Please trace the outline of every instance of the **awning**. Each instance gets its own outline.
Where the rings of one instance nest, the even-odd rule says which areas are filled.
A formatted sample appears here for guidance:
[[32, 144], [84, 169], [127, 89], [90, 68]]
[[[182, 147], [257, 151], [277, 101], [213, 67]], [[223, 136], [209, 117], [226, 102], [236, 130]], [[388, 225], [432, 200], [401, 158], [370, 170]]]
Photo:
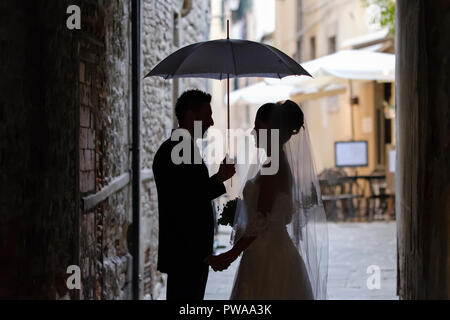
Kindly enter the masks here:
[[254, 84], [234, 91], [230, 93], [230, 104], [232, 105], [238, 101], [241, 100], [251, 104], [260, 104], [268, 102], [275, 102], [288, 99], [292, 96], [291, 95], [295, 90], [295, 86], [291, 85], [275, 84], [269, 84], [263, 81]]
[[332, 84], [319, 87], [321, 86], [312, 86], [293, 91], [291, 95], [291, 99], [297, 102], [301, 102], [330, 96], [335, 96], [343, 94], [347, 91], [347, 86], [339, 84]]
[[263, 104], [269, 102], [275, 102], [295, 98], [296, 101], [302, 101], [314, 99], [327, 96], [332, 96], [342, 94], [347, 90], [346, 86], [339, 84], [324, 84], [323, 86], [313, 85], [304, 86], [300, 87], [292, 85], [291, 86], [285, 85], [272, 85], [262, 81], [244, 88], [233, 91], [230, 95], [230, 104], [232, 105], [239, 101], [250, 104]]
[[230, 103], [232, 104], [239, 100], [243, 100], [249, 103], [254, 103], [258, 104], [268, 102], [274, 102], [287, 99], [293, 96], [303, 95], [318, 98], [322, 95], [329, 95], [338, 92], [342, 92], [342, 88], [336, 88], [337, 85], [347, 84], [349, 80], [368, 81], [391, 82], [395, 81], [395, 55], [393, 54], [374, 52], [363, 50], [345, 50], [329, 55], [303, 63], [302, 65], [314, 78], [302, 76], [289, 76], [282, 79], [265, 78], [262, 82], [231, 92], [230, 97]]
[[384, 28], [384, 29], [371, 33], [360, 36], [354, 37], [343, 41], [340, 45], [340, 50], [355, 49], [361, 50], [363, 49], [376, 44], [380, 44], [389, 40], [390, 39], [389, 34], [389, 28]]
[[303, 63], [302, 65], [313, 77], [313, 79], [305, 77], [295, 76], [291, 76], [281, 79], [265, 79], [266, 82], [272, 84], [279, 84], [294, 85], [303, 84], [309, 82], [324, 82], [325, 78], [344, 79], [368, 81], [391, 82], [395, 81], [395, 55], [393, 54], [374, 52], [363, 50], [344, 50], [333, 54], [329, 55]]

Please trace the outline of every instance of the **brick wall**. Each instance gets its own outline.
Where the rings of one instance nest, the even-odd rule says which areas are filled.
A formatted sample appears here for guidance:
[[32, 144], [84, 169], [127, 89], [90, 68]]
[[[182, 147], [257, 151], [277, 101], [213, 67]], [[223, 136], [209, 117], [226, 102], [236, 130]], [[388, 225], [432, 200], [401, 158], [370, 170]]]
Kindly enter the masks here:
[[[105, 37], [104, 14], [103, 8], [94, 2], [81, 1], [80, 5], [83, 21], [82, 28], [79, 32], [79, 111], [79, 188], [81, 197], [95, 193], [103, 187], [102, 174], [100, 167], [103, 158], [100, 152], [102, 144], [101, 135], [101, 126], [97, 123], [101, 116], [102, 110], [101, 106], [105, 104], [103, 94], [105, 83], [103, 65], [105, 57]], [[105, 206], [103, 203], [94, 208], [86, 213], [81, 206], [80, 217], [79, 241], [80, 251], [79, 260], [82, 273], [82, 286], [80, 294], [80, 299], [101, 299], [104, 285], [102, 281], [103, 269], [103, 259], [102, 230], [96, 230], [103, 225], [103, 217]]]
[[[130, 50], [130, 1], [112, 1], [102, 2], [82, 1], [81, 6], [84, 23], [80, 37], [80, 61], [79, 65], [80, 101], [80, 142], [79, 146], [80, 164], [80, 194], [84, 196], [95, 193], [107, 186], [117, 177], [130, 172], [131, 162], [129, 133], [131, 129], [130, 116], [131, 103], [130, 82], [131, 67]], [[80, 260], [83, 276], [83, 289], [81, 293], [81, 299], [131, 299], [131, 271], [132, 259], [127, 246], [127, 232], [132, 220], [131, 201], [131, 187], [128, 185], [121, 190], [113, 194], [89, 212], [80, 211]]]

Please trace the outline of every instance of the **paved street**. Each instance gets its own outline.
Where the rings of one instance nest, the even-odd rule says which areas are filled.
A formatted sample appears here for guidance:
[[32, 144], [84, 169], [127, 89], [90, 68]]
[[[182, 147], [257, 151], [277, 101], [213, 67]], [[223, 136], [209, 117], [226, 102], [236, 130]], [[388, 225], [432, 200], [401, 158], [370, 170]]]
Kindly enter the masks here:
[[[328, 293], [328, 299], [398, 299], [396, 295], [396, 222], [373, 222], [371, 223], [329, 223], [329, 243], [330, 247]], [[205, 297], [206, 300], [223, 299], [228, 299], [230, 294], [239, 260], [232, 264], [228, 270], [221, 272], [210, 271]], [[380, 289], [368, 289], [367, 280], [373, 272], [367, 273], [367, 268], [372, 265], [380, 268]], [[229, 248], [229, 229], [222, 228], [219, 235], [219, 245], [227, 247], [219, 250], [220, 253]]]

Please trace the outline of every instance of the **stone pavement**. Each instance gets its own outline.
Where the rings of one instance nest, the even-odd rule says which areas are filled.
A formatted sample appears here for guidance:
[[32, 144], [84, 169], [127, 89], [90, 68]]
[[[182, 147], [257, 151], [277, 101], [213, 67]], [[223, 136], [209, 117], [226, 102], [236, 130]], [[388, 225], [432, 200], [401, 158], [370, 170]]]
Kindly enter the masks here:
[[[330, 251], [329, 262], [328, 299], [340, 300], [363, 299], [398, 299], [396, 292], [396, 225], [394, 220], [393, 222], [349, 223], [329, 223], [329, 247]], [[210, 271], [204, 300], [228, 299], [233, 285], [234, 275], [239, 264], [239, 258], [226, 271], [218, 272]], [[380, 289], [368, 289], [367, 281], [374, 271], [368, 272], [368, 267], [373, 265], [380, 268]], [[229, 239], [230, 229], [220, 227], [219, 232], [219, 246], [227, 247], [219, 249], [218, 254], [230, 248]]]

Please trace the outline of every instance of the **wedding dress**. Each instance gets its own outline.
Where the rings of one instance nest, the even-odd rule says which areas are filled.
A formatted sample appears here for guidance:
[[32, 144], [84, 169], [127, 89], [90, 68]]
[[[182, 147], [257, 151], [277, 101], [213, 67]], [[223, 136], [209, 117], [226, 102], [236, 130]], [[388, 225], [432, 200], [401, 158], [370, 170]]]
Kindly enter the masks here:
[[244, 250], [236, 275], [230, 299], [265, 299], [269, 300], [284, 299], [290, 300], [299, 299], [327, 299], [328, 251], [328, 235], [326, 217], [321, 197], [319, 182], [315, 168], [308, 131], [306, 127], [284, 144], [280, 159], [280, 170], [289, 173], [278, 180], [274, 186], [272, 209], [264, 215], [257, 210], [262, 178], [262, 170], [265, 157], [258, 148], [253, 154], [256, 165], [242, 165], [239, 172], [237, 203], [230, 243], [235, 244], [243, 237], [256, 237], [248, 248]]
[[280, 299], [284, 300], [313, 299], [313, 294], [305, 263], [293, 243], [287, 229], [287, 225], [291, 222], [293, 208], [289, 194], [279, 192], [275, 197], [271, 212], [265, 216], [256, 210], [260, 186], [260, 173], [256, 177], [246, 183], [243, 193], [243, 200], [239, 199], [238, 206], [245, 206], [248, 217], [248, 224], [243, 236], [256, 236], [255, 240], [243, 253], [235, 279], [230, 299], [235, 300], [275, 300]]

